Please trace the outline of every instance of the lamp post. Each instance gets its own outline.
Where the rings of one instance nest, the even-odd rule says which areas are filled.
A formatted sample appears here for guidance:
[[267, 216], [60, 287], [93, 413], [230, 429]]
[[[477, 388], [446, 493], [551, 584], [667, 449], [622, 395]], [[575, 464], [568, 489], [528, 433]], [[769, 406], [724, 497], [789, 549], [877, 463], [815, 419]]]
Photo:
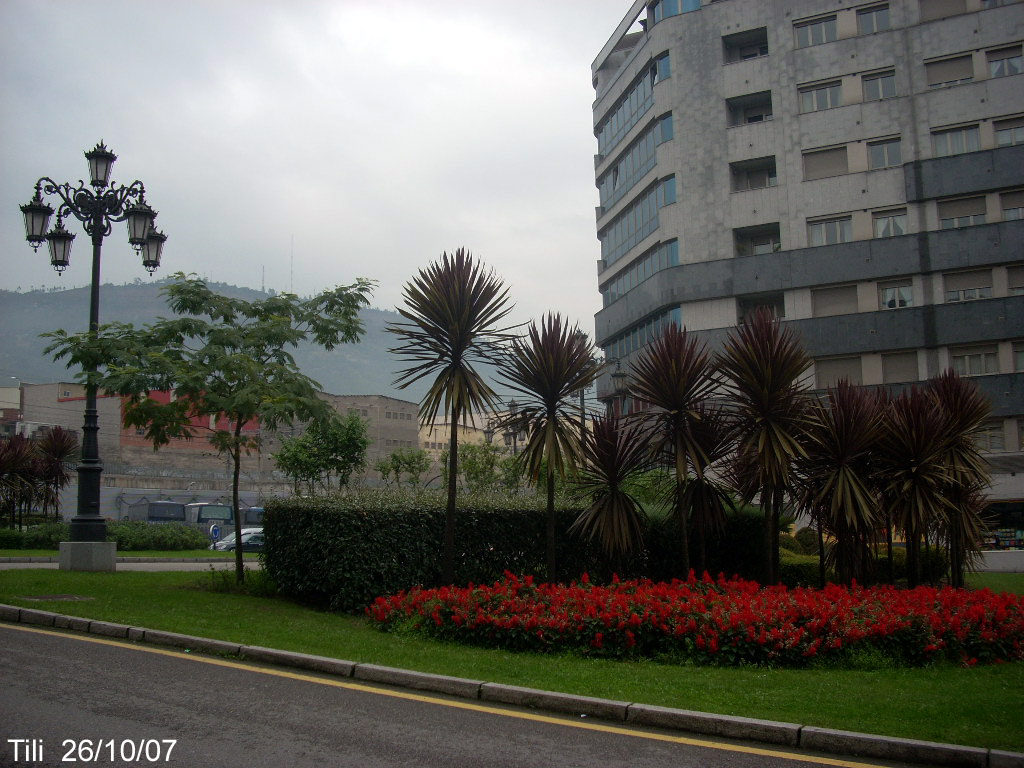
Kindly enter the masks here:
[[[51, 263], [59, 275], [69, 266], [71, 246], [75, 236], [64, 227], [65, 218], [76, 217], [92, 240], [92, 273], [90, 299], [89, 334], [97, 334], [98, 321], [101, 249], [104, 237], [111, 233], [113, 222], [126, 221], [130, 245], [141, 255], [144, 267], [151, 275], [159, 265], [166, 236], [154, 228], [155, 211], [146, 203], [144, 186], [138, 179], [127, 186], [111, 184], [109, 179], [112, 166], [117, 157], [101, 142], [85, 153], [90, 173], [90, 190], [81, 179], [75, 188], [70, 183], [58, 184], [48, 177], [42, 177], [35, 183], [35, 194], [28, 204], [22, 205], [27, 240], [35, 251], [45, 241], [48, 245]], [[86, 400], [81, 461], [78, 467], [78, 500], [77, 513], [70, 523], [71, 542], [104, 542], [106, 535], [105, 521], [99, 514], [102, 465], [98, 448], [97, 388], [95, 382], [96, 363], [91, 361], [86, 368]], [[54, 208], [44, 201], [44, 196], [55, 195], [59, 201], [55, 228], [47, 231]]]
[[623, 415], [625, 400], [625, 396], [628, 392], [628, 385], [627, 387], [628, 376], [621, 366], [621, 360], [616, 360], [615, 370], [610, 375], [613, 391], [613, 400], [609, 402], [609, 409], [612, 414], [616, 403], [618, 404], [618, 412], [613, 415], [619, 416]]

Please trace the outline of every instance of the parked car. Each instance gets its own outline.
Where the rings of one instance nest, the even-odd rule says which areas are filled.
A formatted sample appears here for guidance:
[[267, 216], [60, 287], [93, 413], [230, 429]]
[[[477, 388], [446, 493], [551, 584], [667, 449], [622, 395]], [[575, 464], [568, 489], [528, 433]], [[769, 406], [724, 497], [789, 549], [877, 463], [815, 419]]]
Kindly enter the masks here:
[[[241, 532], [241, 547], [243, 552], [250, 551], [258, 552], [262, 551], [264, 538], [263, 528], [243, 528]], [[234, 551], [236, 544], [236, 538], [233, 532], [213, 544], [212, 548], [219, 551]]]

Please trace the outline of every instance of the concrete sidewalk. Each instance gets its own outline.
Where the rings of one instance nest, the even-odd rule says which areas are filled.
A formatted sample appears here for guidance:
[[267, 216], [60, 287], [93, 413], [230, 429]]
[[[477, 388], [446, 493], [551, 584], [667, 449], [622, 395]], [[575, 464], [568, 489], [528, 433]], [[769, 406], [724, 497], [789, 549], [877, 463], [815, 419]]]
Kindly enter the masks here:
[[247, 660], [470, 699], [603, 719], [610, 721], [783, 746], [836, 755], [898, 761], [923, 765], [974, 768], [1024, 768], [1024, 753], [1011, 752], [843, 731], [781, 722], [706, 713], [560, 693], [367, 664], [112, 623], [0, 604], [0, 621], [29, 624], [236, 657]]

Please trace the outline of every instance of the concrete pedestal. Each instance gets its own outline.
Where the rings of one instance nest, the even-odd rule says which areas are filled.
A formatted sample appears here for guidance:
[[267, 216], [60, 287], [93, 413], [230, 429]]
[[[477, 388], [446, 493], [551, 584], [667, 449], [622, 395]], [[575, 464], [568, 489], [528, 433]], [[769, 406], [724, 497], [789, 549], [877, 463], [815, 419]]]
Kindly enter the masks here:
[[59, 542], [59, 569], [71, 571], [116, 571], [116, 542]]

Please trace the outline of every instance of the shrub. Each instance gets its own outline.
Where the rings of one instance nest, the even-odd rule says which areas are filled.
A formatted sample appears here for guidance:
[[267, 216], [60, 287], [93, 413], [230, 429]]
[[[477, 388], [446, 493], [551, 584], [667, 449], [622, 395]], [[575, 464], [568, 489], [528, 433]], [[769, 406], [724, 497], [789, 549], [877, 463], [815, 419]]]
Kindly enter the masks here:
[[107, 523], [107, 541], [116, 541], [118, 550], [128, 551], [137, 550], [177, 551], [184, 550], [203, 549], [209, 546], [209, 538], [197, 529], [178, 523], [158, 524], [136, 521], [119, 521]]
[[[285, 595], [335, 610], [360, 610], [378, 596], [420, 585], [436, 585], [441, 577], [441, 549], [446, 499], [443, 492], [424, 490], [355, 491], [326, 497], [276, 499], [267, 502], [264, 520], [265, 532], [264, 567], [271, 578]], [[507, 571], [541, 574], [544, 570], [545, 499], [534, 495], [481, 494], [461, 496], [456, 522], [457, 550], [455, 580], [458, 584], [491, 582]], [[596, 548], [564, 533], [581, 510], [563, 502], [558, 510], [557, 540], [560, 575], [577, 576], [585, 571], [604, 572], [606, 568]]]
[[[780, 556], [780, 572], [779, 576], [781, 583], [789, 587], [815, 587], [819, 585], [820, 571], [819, 558], [815, 555], [788, 554], [784, 551]], [[835, 574], [831, 572], [826, 572], [826, 581], [835, 581]]]
[[68, 541], [70, 536], [68, 523], [60, 522], [51, 522], [24, 529], [21, 549], [58, 549], [60, 541]]
[[818, 541], [818, 533], [813, 527], [803, 527], [797, 531], [794, 537], [800, 544], [802, 548], [802, 553], [810, 555], [818, 555], [819, 550]]
[[12, 528], [0, 528], [0, 549], [23, 549], [23, 535], [20, 530]]

